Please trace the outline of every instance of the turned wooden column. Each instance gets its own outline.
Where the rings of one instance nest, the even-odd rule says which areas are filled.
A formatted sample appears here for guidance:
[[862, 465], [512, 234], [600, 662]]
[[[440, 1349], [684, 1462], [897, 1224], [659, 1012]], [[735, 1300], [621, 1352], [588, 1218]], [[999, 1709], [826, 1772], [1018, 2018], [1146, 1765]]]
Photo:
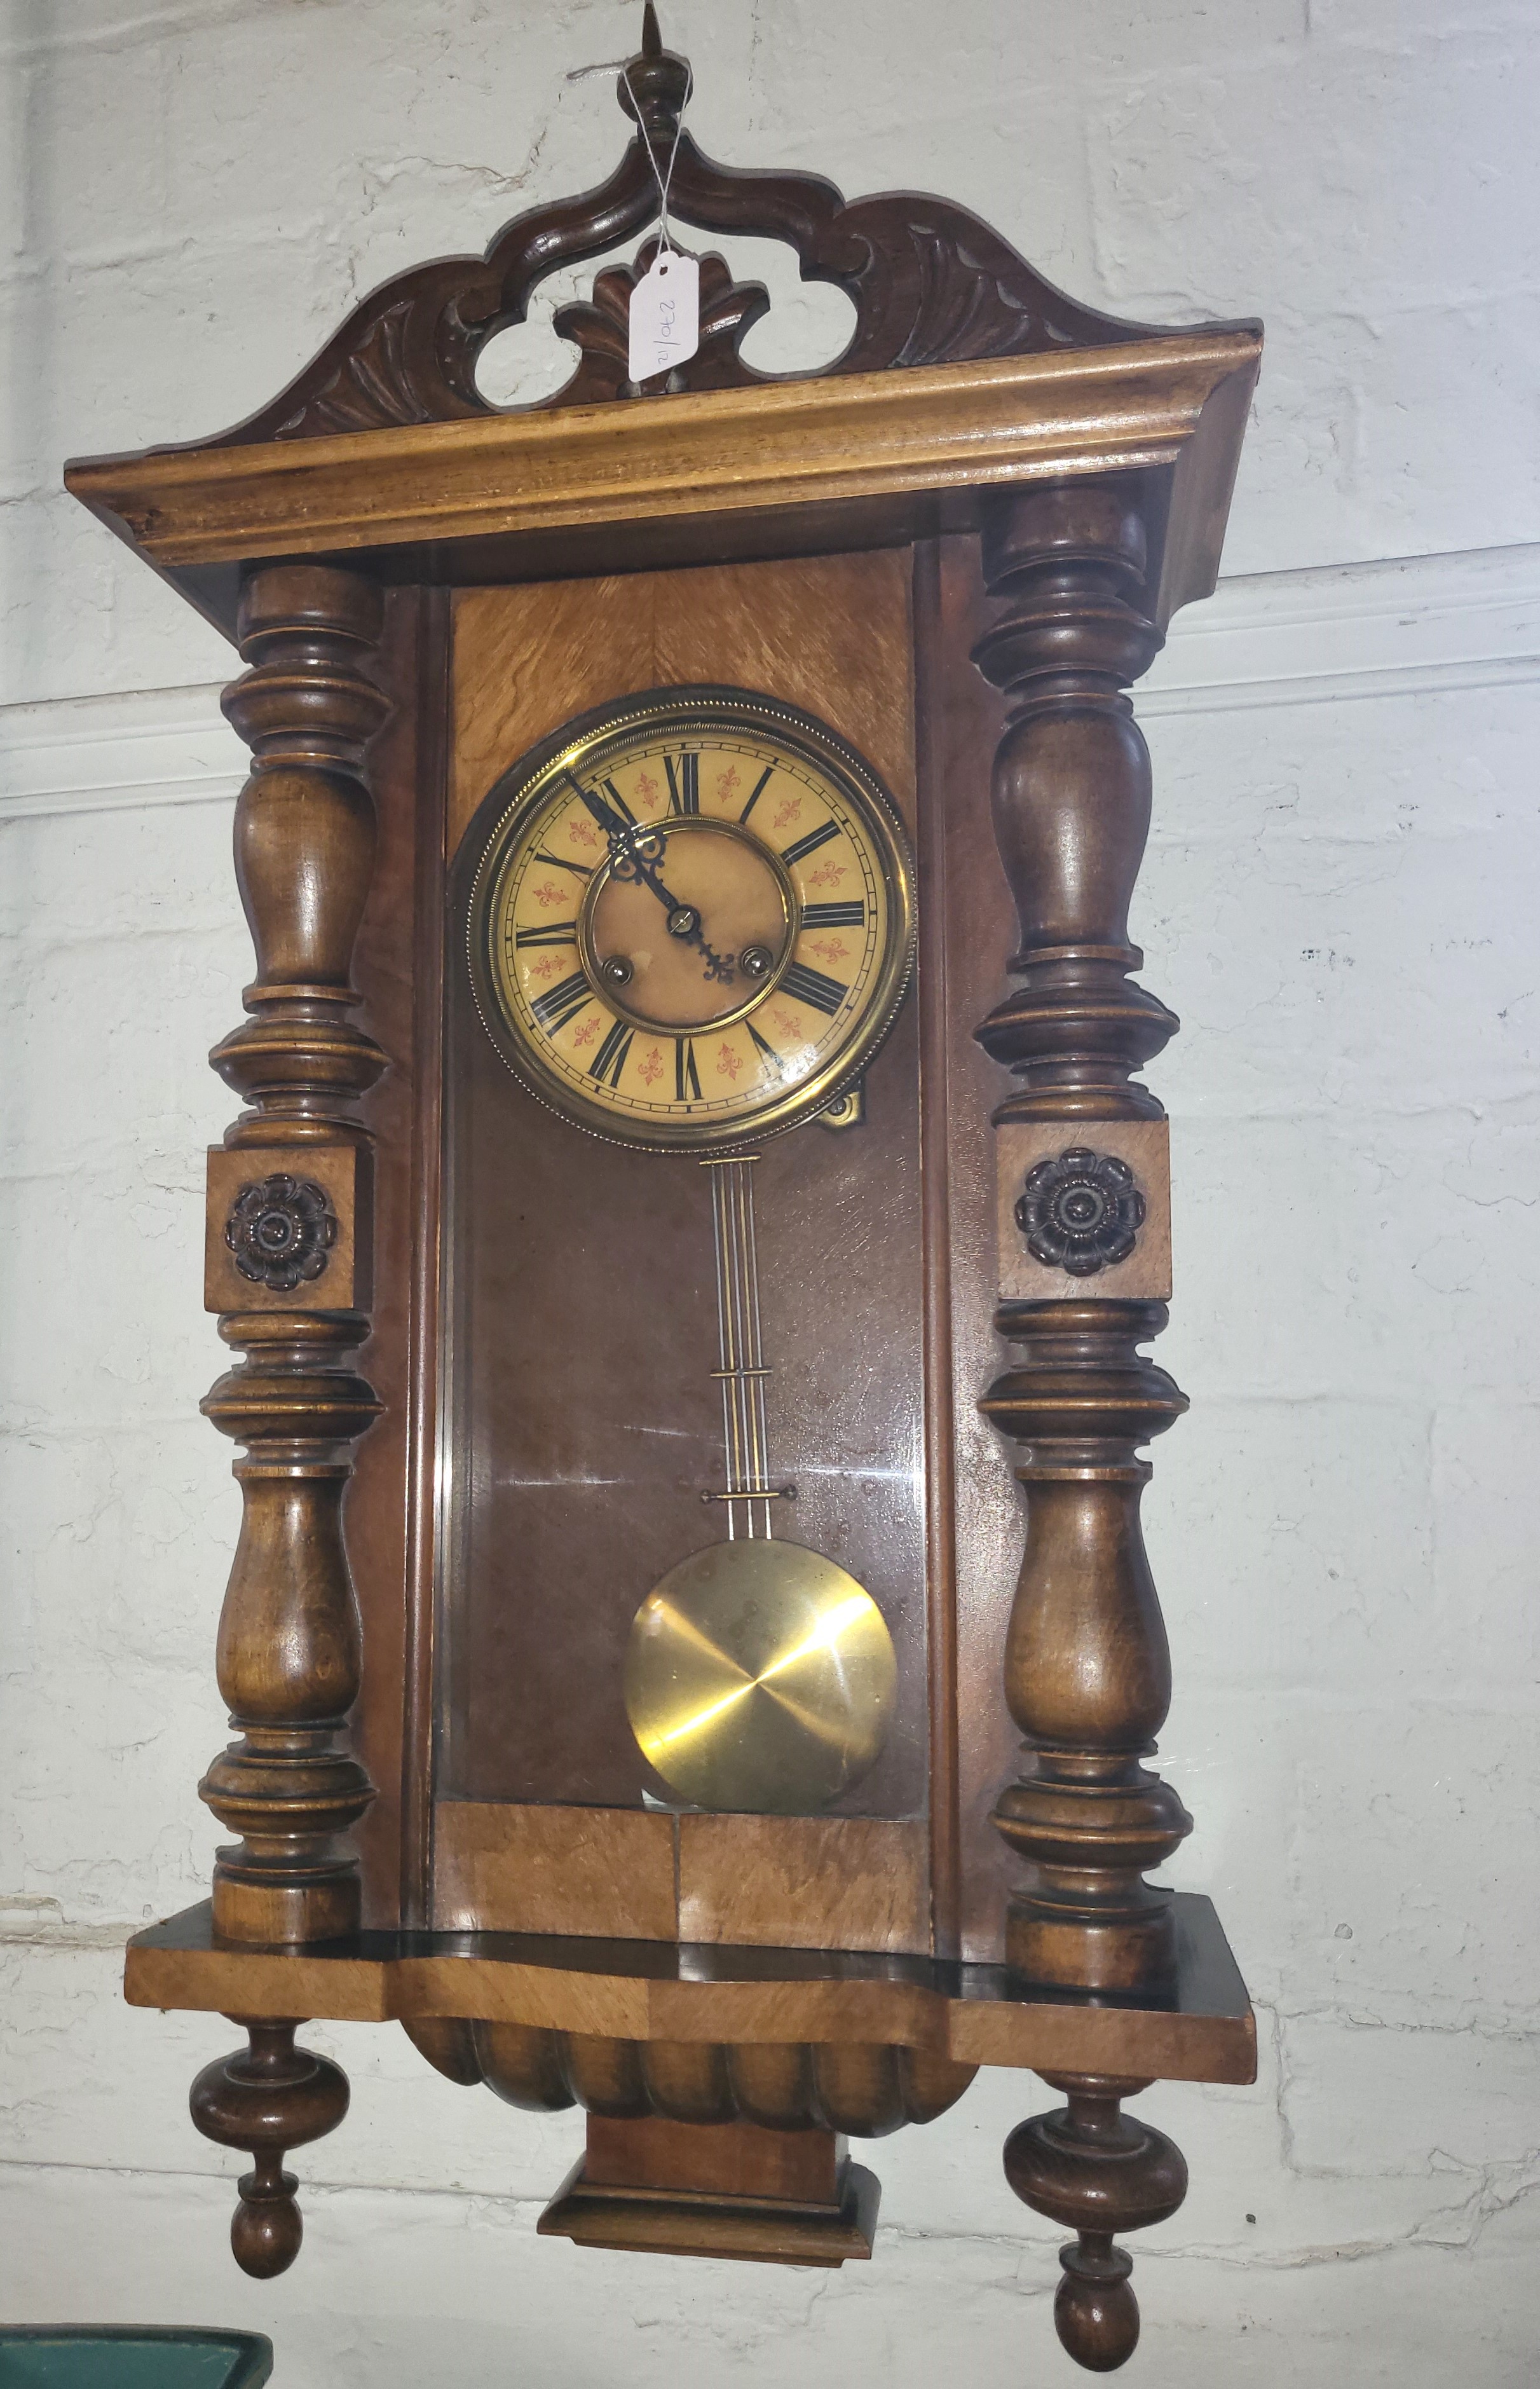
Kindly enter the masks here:
[[[203, 1412], [244, 1449], [233, 1466], [244, 1496], [243, 1523], [218, 1632], [218, 1682], [240, 1737], [211, 1763], [199, 1793], [239, 1842], [218, 1852], [213, 1886], [214, 1930], [229, 1942], [288, 1946], [355, 1931], [360, 1918], [359, 1864], [343, 1838], [375, 1796], [366, 1772], [349, 1746], [347, 1718], [360, 1690], [361, 1636], [342, 1527], [352, 1446], [382, 1407], [350, 1363], [369, 1330], [370, 1141], [354, 1106], [387, 1066], [383, 1052], [351, 1020], [350, 962], [374, 864], [375, 816], [362, 773], [363, 751], [389, 709], [364, 670], [382, 631], [380, 590], [361, 575], [297, 564], [258, 569], [242, 594], [238, 633], [249, 671], [226, 692], [223, 709], [253, 750], [253, 770], [236, 805], [236, 876], [258, 961], [244, 1023], [213, 1051], [211, 1064], [248, 1105], [210, 1159], [207, 1298], [225, 1340], [246, 1357], [210, 1389]], [[299, 2247], [299, 2221], [281, 2153], [340, 2121], [348, 2088], [335, 2067], [294, 2047], [291, 2022], [249, 2021], [250, 2049], [200, 2075], [192, 2104], [200, 2130], [258, 2155], [231, 2237], [248, 2271], [281, 2270]]]
[[[1170, 1196], [1162, 1106], [1134, 1076], [1177, 1031], [1176, 1017], [1129, 977], [1142, 963], [1126, 921], [1151, 817], [1149, 756], [1126, 691], [1161, 645], [1145, 607], [1146, 534], [1138, 483], [1111, 479], [1041, 486], [995, 499], [982, 538], [986, 583], [1001, 607], [974, 658], [1012, 707], [993, 771], [993, 811], [999, 849], [1021, 918], [1013, 990], [978, 1028], [980, 1041], [1019, 1081], [997, 1110], [1003, 1294], [996, 1325], [1019, 1356], [983, 1399], [985, 1414], [1021, 1448], [1028, 1527], [1004, 1660], [1007, 1702], [1025, 1740], [1022, 1774], [998, 1796], [992, 1821], [1028, 1871], [1007, 1912], [1006, 1963], [1024, 1984], [1159, 1997], [1175, 1978], [1170, 1897], [1143, 1881], [1191, 1828], [1179, 1798], [1145, 1764], [1170, 1703], [1169, 1651], [1139, 1529], [1139, 1498], [1151, 1470], [1138, 1449], [1180, 1416], [1186, 1398], [1139, 1348], [1165, 1327]], [[1008, 2178], [1026, 2202], [1078, 2230], [1055, 2312], [1062, 2340], [1082, 2365], [1111, 2370], [1130, 2353], [1139, 2330], [1126, 2258], [1109, 2235], [1174, 2211], [1186, 2185], [1179, 2153], [1119, 2111], [1133, 2083], [1076, 2077], [1068, 2110], [1022, 2127], [1007, 2151]]]

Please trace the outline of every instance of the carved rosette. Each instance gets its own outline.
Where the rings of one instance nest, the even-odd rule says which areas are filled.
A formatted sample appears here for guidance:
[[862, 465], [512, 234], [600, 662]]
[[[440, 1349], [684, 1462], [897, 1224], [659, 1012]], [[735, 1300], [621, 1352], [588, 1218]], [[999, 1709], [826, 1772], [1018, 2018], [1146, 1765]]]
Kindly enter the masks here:
[[1078, 1145], [1037, 1164], [1028, 1174], [1015, 1207], [1015, 1220], [1034, 1258], [1047, 1267], [1062, 1269], [1074, 1277], [1089, 1277], [1127, 1258], [1133, 1252], [1145, 1214], [1144, 1200], [1127, 1163]]
[[233, 1206], [223, 1233], [240, 1275], [272, 1292], [292, 1291], [302, 1283], [320, 1279], [327, 1265], [328, 1253], [337, 1239], [337, 1220], [324, 1188], [312, 1182], [279, 1173], [245, 1187]]

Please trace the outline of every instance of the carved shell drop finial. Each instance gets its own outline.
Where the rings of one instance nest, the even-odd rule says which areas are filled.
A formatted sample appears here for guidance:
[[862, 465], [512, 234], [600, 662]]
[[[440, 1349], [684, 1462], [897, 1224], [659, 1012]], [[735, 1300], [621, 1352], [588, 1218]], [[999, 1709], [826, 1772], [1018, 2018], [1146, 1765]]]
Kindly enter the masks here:
[[560, 337], [576, 342], [581, 354], [578, 372], [551, 402], [570, 405], [639, 395], [747, 386], [762, 378], [738, 353], [744, 337], [770, 308], [770, 295], [761, 283], [735, 283], [725, 259], [714, 251], [699, 256], [699, 341], [694, 355], [671, 372], [637, 385], [630, 380], [629, 310], [632, 292], [658, 255], [660, 240], [655, 236], [643, 245], [631, 263], [608, 266], [594, 277], [592, 300], [570, 301], [554, 313], [554, 327]]

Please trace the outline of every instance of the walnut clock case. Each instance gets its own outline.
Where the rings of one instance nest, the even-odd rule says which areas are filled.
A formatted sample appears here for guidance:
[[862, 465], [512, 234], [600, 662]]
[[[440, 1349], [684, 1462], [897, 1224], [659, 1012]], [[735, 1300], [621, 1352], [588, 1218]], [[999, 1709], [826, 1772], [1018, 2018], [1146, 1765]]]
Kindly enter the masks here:
[[[232, 2236], [248, 2272], [281, 2271], [301, 2238], [287, 2154], [342, 2121], [346, 2079], [295, 2041], [299, 2018], [398, 2020], [440, 2074], [528, 2109], [584, 2108], [587, 2151], [540, 2227], [590, 2244], [829, 2266], [871, 2254], [879, 2185], [846, 2146], [944, 2113], [983, 2063], [1037, 2070], [1064, 2100], [1011, 2135], [1004, 2169], [1018, 2197], [1068, 2229], [1057, 2329], [1090, 2370], [1121, 2364], [1139, 2328], [1119, 2234], [1171, 2215], [1186, 2189], [1180, 2153], [1124, 2106], [1150, 2079], [1251, 2080], [1254, 2019], [1211, 1904], [1148, 1882], [1191, 1823], [1149, 1760], [1170, 1698], [1168, 1648], [1138, 1527], [1147, 1444], [1187, 1407], [1144, 1348], [1165, 1324], [1171, 1252], [1165, 1117], [1139, 1077], [1178, 1024], [1139, 983], [1126, 917], [1150, 819], [1149, 760], [1127, 697], [1177, 607], [1211, 590], [1261, 340], [1251, 323], [1172, 331], [1114, 322], [1066, 300], [965, 211], [913, 193], [848, 202], [819, 177], [719, 167], [679, 126], [689, 78], [648, 11], [618, 97], [635, 130], [610, 180], [379, 289], [274, 404], [214, 441], [73, 465], [69, 487], [237, 645], [248, 667], [224, 701], [254, 760], [235, 816], [235, 869], [258, 957], [244, 1019], [211, 1057], [245, 1106], [210, 1162], [207, 1301], [236, 1359], [203, 1407], [235, 1445], [245, 1515], [219, 1635], [218, 1675], [236, 1734], [199, 1789], [228, 1832], [208, 1903], [134, 1939], [129, 1999], [235, 2016], [248, 2043], [193, 2086], [197, 2127], [250, 2157]], [[669, 154], [679, 215], [708, 234], [774, 236], [855, 304], [850, 346], [820, 376], [764, 377], [739, 352], [768, 298], [703, 257], [699, 350], [663, 381], [628, 381], [627, 301], [653, 244], [555, 318], [581, 362], [556, 398], [501, 414], [477, 395], [477, 355], [552, 272], [647, 230]]]

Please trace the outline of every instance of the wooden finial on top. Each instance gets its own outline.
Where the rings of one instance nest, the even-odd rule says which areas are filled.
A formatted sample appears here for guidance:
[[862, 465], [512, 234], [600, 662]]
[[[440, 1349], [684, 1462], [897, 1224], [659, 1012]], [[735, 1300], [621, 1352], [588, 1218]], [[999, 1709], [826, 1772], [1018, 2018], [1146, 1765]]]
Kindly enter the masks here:
[[673, 144], [690, 83], [689, 61], [664, 49], [654, 0], [645, 0], [641, 52], [628, 62], [627, 71], [617, 83], [617, 98], [624, 112], [635, 121], [654, 144]]

